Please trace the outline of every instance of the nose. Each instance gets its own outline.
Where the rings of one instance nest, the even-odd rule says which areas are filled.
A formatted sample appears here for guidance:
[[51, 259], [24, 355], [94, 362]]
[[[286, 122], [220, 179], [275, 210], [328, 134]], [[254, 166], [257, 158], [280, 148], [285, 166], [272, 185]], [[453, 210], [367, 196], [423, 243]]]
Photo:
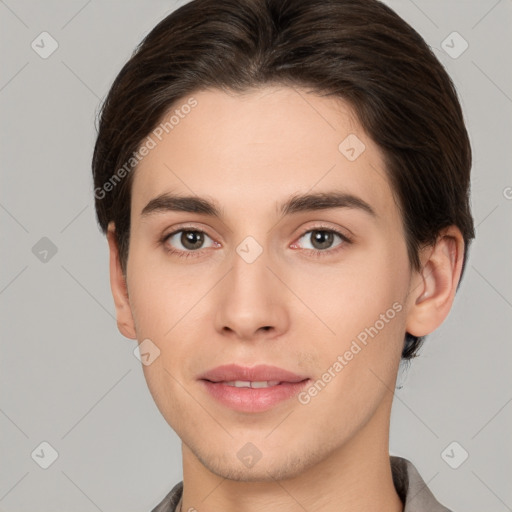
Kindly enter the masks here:
[[290, 294], [283, 283], [286, 279], [275, 262], [271, 262], [267, 254], [264, 250], [253, 262], [247, 259], [236, 252], [233, 254], [231, 270], [216, 289], [215, 305], [215, 328], [221, 335], [247, 341], [263, 338], [274, 338], [286, 332], [289, 327], [290, 317], [289, 305], [290, 301]]

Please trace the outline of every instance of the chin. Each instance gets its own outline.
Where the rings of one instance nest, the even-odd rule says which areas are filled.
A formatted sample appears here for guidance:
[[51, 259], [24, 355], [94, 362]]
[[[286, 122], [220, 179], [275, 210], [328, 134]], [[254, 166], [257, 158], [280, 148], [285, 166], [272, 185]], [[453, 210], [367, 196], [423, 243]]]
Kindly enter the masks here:
[[196, 456], [200, 461], [209, 471], [218, 476], [229, 480], [241, 482], [269, 482], [277, 480], [284, 480], [296, 477], [321, 460], [321, 454], [317, 453], [316, 458], [313, 454], [299, 453], [284, 453], [277, 455], [274, 452], [271, 457], [266, 457], [263, 453], [261, 458], [250, 467], [246, 466], [243, 461], [243, 454], [240, 455], [241, 461], [236, 454], [231, 458], [227, 458], [225, 453], [218, 457], [211, 453], [203, 454], [193, 450]]

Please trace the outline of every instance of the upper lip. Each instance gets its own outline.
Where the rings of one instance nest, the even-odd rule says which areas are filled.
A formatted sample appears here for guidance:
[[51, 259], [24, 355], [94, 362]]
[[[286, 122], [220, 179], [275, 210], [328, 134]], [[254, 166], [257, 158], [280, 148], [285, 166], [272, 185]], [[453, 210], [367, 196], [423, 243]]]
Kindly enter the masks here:
[[295, 383], [300, 382], [308, 378], [307, 376], [302, 376], [275, 366], [263, 365], [258, 365], [251, 367], [245, 367], [234, 364], [229, 364], [216, 367], [202, 374], [198, 379], [216, 382], [247, 381], [253, 382], [274, 381]]

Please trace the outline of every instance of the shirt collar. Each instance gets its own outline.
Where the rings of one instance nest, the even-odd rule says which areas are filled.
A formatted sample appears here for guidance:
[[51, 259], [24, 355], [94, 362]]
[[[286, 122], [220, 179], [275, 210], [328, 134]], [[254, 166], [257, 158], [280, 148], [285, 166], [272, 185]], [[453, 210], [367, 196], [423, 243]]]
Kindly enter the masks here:
[[438, 502], [426, 484], [413, 464], [407, 459], [396, 456], [390, 456], [390, 460], [394, 484], [398, 494], [404, 505], [404, 512], [452, 512]]

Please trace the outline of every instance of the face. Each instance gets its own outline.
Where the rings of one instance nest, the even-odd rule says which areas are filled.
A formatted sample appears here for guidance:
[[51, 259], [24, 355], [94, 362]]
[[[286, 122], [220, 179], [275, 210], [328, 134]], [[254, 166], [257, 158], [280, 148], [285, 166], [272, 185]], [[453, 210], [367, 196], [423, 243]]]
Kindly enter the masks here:
[[[143, 366], [145, 379], [160, 411], [194, 457], [213, 473], [236, 480], [263, 480], [295, 476], [308, 467], [358, 445], [358, 450], [375, 449], [363, 439], [387, 440], [390, 405], [406, 328], [412, 282], [401, 218], [387, 178], [381, 152], [363, 130], [349, 105], [339, 99], [322, 97], [298, 89], [270, 87], [239, 94], [210, 90], [191, 95], [198, 103], [159, 139], [135, 171], [132, 193], [130, 246], [126, 274], [129, 302], [123, 330], [146, 344], [149, 364]], [[265, 388], [234, 387], [225, 381], [261, 382]], [[233, 374], [209, 372], [222, 365], [242, 366]], [[250, 373], [258, 365], [272, 366], [274, 370]], [[321, 194], [312, 200], [298, 197]]]

